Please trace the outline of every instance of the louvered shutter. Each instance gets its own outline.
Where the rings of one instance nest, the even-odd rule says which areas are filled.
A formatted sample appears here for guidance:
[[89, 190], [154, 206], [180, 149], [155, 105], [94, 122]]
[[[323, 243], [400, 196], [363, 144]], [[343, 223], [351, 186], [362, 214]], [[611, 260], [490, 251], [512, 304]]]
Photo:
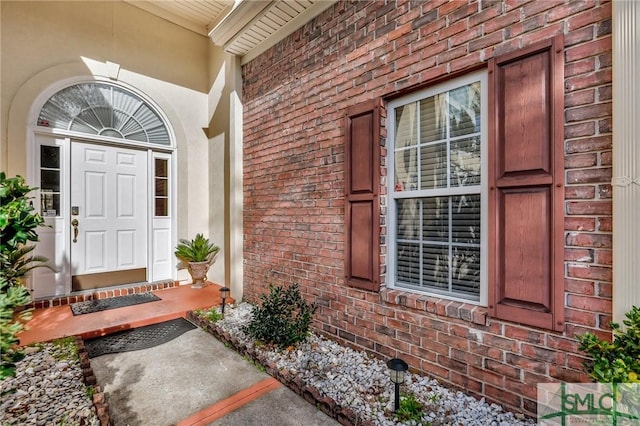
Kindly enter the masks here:
[[490, 314], [494, 317], [548, 329], [562, 330], [564, 325], [563, 280], [563, 240], [564, 166], [563, 162], [564, 58], [562, 35], [519, 51], [495, 58], [489, 62], [490, 99], [489, 188], [489, 258]]
[[379, 254], [380, 250], [379, 233], [380, 221], [379, 217], [380, 157], [379, 151], [380, 135], [380, 100], [373, 100], [347, 109], [345, 120], [345, 277], [347, 285], [377, 292], [379, 288]]

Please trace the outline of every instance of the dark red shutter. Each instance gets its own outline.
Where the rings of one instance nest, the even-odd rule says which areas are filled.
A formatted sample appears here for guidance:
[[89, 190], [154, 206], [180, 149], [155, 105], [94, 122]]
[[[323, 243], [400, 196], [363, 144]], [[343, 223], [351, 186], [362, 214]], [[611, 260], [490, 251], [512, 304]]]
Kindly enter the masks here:
[[379, 262], [380, 245], [379, 236], [380, 220], [379, 205], [380, 173], [380, 100], [373, 100], [347, 109], [345, 120], [345, 271], [346, 283], [351, 286], [374, 291], [378, 291], [380, 273]]
[[564, 75], [564, 56], [562, 35], [519, 51], [492, 59], [489, 64], [490, 141], [489, 146], [489, 306], [491, 316], [533, 326], [562, 331], [564, 325], [563, 277], [564, 247], [563, 241], [564, 217], [563, 211], [564, 197], [563, 129], [564, 99], [563, 81]]

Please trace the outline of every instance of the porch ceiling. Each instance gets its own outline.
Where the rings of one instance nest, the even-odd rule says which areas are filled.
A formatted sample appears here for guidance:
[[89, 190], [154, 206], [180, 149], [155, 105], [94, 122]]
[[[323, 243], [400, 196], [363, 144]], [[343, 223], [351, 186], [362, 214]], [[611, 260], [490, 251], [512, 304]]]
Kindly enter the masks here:
[[208, 35], [215, 44], [223, 47], [226, 52], [242, 57], [243, 64], [254, 58], [333, 4], [337, 0], [271, 0], [177, 0], [169, 1], [147, 0], [125, 0], [126, 2], [202, 35]]

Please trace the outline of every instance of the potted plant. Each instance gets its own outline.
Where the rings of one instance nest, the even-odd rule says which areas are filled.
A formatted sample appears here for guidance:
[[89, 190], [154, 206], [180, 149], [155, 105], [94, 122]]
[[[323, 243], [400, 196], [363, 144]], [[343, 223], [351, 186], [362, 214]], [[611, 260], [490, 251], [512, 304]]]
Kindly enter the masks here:
[[209, 267], [213, 264], [220, 250], [218, 246], [210, 242], [208, 238], [199, 233], [192, 240], [180, 239], [175, 251], [175, 256], [180, 260], [179, 269], [186, 266], [192, 278], [192, 288], [203, 288], [204, 284]]

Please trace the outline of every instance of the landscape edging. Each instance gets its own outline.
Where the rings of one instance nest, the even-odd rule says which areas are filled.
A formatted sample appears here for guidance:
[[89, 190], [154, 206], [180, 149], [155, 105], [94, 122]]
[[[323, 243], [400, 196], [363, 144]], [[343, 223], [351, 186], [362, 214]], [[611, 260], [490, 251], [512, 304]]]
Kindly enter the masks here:
[[280, 371], [272, 361], [267, 360], [264, 354], [252, 347], [240, 342], [237, 338], [225, 331], [214, 323], [197, 315], [194, 311], [187, 311], [187, 319], [232, 348], [237, 352], [265, 369], [266, 373], [270, 375], [315, 406], [327, 415], [335, 419], [344, 426], [376, 426], [372, 421], [359, 419], [355, 412], [348, 407], [344, 407], [328, 396], [323, 396], [317, 388], [304, 383], [301, 377], [292, 375], [287, 371]]
[[74, 341], [78, 354], [81, 368], [85, 384], [88, 387], [92, 387], [95, 391], [92, 396], [93, 403], [101, 426], [112, 426], [109, 410], [109, 406], [106, 400], [106, 396], [101, 387], [97, 385], [97, 381], [91, 366], [90, 358], [86, 349], [83, 339], [79, 336], [75, 336]]

